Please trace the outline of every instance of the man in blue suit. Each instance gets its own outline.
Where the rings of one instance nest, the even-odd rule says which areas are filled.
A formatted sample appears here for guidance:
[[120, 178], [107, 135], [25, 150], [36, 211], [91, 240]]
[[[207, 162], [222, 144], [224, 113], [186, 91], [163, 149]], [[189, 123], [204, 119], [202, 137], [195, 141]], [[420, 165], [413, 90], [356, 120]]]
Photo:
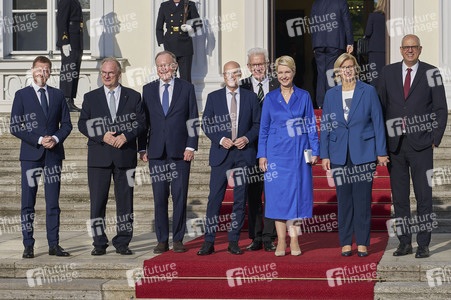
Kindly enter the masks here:
[[[393, 256], [403, 256], [412, 253], [412, 232], [409, 227], [415, 225], [421, 229], [417, 234], [417, 245], [416, 258], [425, 258], [429, 256], [429, 245], [431, 238], [431, 230], [426, 230], [433, 227], [432, 208], [432, 188], [428, 181], [427, 173], [433, 169], [433, 149], [439, 146], [446, 128], [448, 113], [445, 91], [439, 69], [431, 65], [418, 60], [422, 50], [419, 38], [415, 35], [406, 35], [402, 40], [400, 51], [404, 61], [384, 66], [378, 85], [378, 92], [384, 112], [388, 136], [387, 140], [390, 159], [389, 169], [395, 217], [402, 222], [395, 225], [399, 228], [403, 228], [402, 232], [398, 232], [399, 245]], [[414, 224], [411, 219], [410, 190], [410, 177], [411, 175], [417, 206], [417, 216], [420, 224]]]
[[316, 94], [316, 102], [318, 107], [322, 108], [326, 91], [331, 88], [328, 83], [326, 75], [327, 70], [333, 69], [335, 60], [344, 52], [353, 53], [353, 32], [351, 19], [348, 5], [346, 0], [316, 0], [313, 4], [311, 12], [310, 25], [310, 31], [312, 38], [312, 48], [314, 52], [318, 72]]
[[22, 188], [21, 211], [23, 242], [25, 249], [22, 258], [34, 258], [34, 251], [33, 224], [35, 213], [36, 196], [41, 175], [43, 174], [44, 178], [46, 209], [46, 226], [49, 249], [49, 255], [64, 256], [69, 256], [69, 253], [59, 246], [59, 228], [60, 214], [59, 201], [62, 161], [65, 157], [63, 143], [72, 130], [72, 126], [68, 107], [62, 91], [49, 86], [45, 83], [49, 80], [52, 63], [48, 58], [43, 56], [37, 56], [33, 62], [32, 68], [33, 80], [31, 85], [16, 92], [11, 113], [10, 131], [15, 136], [22, 140], [21, 145], [20, 157], [22, 174]]
[[112, 176], [114, 181], [117, 223], [117, 234], [112, 240], [112, 244], [121, 255], [130, 255], [134, 253], [128, 248], [133, 232], [133, 193], [134, 183], [132, 175], [137, 164], [137, 137], [144, 131], [145, 123], [145, 117], [140, 94], [119, 84], [121, 76], [121, 66], [115, 57], [104, 58], [100, 65], [101, 77], [103, 85], [99, 88], [85, 94], [78, 125], [80, 132], [88, 138], [88, 179], [91, 207], [91, 226], [94, 248], [90, 255], [104, 255], [108, 246], [108, 239], [105, 233], [105, 215]]
[[153, 253], [162, 253], [169, 250], [168, 240], [169, 236], [168, 201], [169, 194], [171, 188], [173, 203], [173, 252], [185, 252], [186, 250], [183, 244], [183, 239], [186, 228], [186, 208], [190, 169], [190, 165], [198, 145], [198, 134], [189, 134], [189, 126], [198, 124], [198, 111], [194, 88], [192, 84], [182, 79], [174, 78], [177, 67], [176, 55], [168, 51], [162, 51], [156, 55], [155, 61], [160, 79], [143, 86], [143, 99], [147, 120], [147, 131], [139, 138], [139, 146], [141, 159], [149, 163], [155, 206], [155, 224], [158, 243]]
[[254, 166], [256, 157], [256, 143], [258, 136], [261, 111], [257, 95], [251, 91], [239, 88], [239, 81], [241, 76], [240, 65], [232, 61], [225, 64], [223, 74], [226, 87], [209, 94], [202, 119], [202, 129], [211, 141], [209, 163], [211, 167], [210, 192], [208, 199], [205, 227], [205, 241], [197, 255], [208, 255], [214, 252], [214, 244], [221, 205], [224, 198], [228, 180], [228, 176], [232, 173], [234, 178], [233, 206], [228, 237], [229, 241], [228, 252], [232, 254], [244, 254], [238, 244], [241, 229], [244, 223], [247, 186], [247, 168]]

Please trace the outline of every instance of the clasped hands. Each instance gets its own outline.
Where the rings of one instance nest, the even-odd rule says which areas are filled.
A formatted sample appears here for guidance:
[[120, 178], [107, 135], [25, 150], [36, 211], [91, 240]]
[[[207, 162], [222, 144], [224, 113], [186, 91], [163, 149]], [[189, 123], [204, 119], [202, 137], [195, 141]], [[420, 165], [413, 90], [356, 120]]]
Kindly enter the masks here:
[[106, 132], [103, 138], [103, 142], [104, 142], [116, 148], [121, 148], [127, 141], [126, 137], [122, 134], [117, 136], [113, 136], [117, 133], [116, 132], [112, 132], [108, 131], [109, 132]]
[[234, 142], [229, 138], [224, 138], [221, 145], [226, 149], [230, 149], [231, 147], [235, 146], [240, 150], [244, 148], [247, 144], [248, 143], [248, 139], [244, 136], [243, 137], [237, 138]]
[[44, 148], [48, 149], [52, 149], [57, 143], [55, 139], [51, 136], [45, 136], [44, 138], [43, 136], [41, 143]]

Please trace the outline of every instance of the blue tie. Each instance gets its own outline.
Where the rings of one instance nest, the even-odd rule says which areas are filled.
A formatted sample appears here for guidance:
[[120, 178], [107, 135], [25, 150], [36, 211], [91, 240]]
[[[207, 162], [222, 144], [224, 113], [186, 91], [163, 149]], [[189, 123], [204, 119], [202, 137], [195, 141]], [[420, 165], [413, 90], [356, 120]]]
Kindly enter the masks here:
[[48, 113], [48, 106], [47, 99], [46, 95], [45, 90], [44, 88], [40, 88], [39, 91], [41, 94], [40, 103], [41, 101], [41, 106], [46, 117], [47, 117]]
[[169, 94], [168, 90], [169, 84], [164, 84], [165, 88], [164, 92], [163, 93], [162, 105], [165, 116], [166, 115], [168, 111], [169, 107]]

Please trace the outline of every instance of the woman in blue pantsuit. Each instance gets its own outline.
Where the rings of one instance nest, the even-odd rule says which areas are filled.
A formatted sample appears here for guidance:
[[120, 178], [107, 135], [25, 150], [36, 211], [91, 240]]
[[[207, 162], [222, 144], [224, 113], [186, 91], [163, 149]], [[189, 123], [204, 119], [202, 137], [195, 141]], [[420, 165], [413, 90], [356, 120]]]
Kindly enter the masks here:
[[357, 80], [359, 68], [354, 56], [344, 53], [336, 60], [334, 67], [337, 80], [343, 83], [327, 91], [324, 104], [322, 117], [320, 149], [323, 169], [332, 173], [337, 191], [339, 236], [342, 249], [342, 256], [350, 256], [354, 233], [358, 250], [358, 256], [368, 256], [367, 247], [370, 241], [371, 209], [371, 200], [373, 176], [376, 166], [376, 160], [382, 165], [386, 165], [388, 161], [386, 146], [385, 129], [381, 105], [374, 87]]
[[[275, 256], [285, 256], [286, 242], [286, 221], [295, 219], [312, 218], [313, 194], [312, 167], [304, 160], [304, 149], [312, 149], [313, 163], [317, 163], [319, 152], [319, 144], [313, 107], [309, 93], [293, 85], [293, 80], [295, 73], [295, 63], [292, 57], [282, 56], [276, 60], [276, 68], [278, 79], [280, 83], [280, 88], [267, 94], [264, 101], [261, 119], [258, 147], [259, 166], [266, 173], [266, 177], [270, 176], [272, 180], [265, 180], [265, 192], [266, 200], [265, 217], [277, 220], [275, 222], [278, 238], [278, 243]], [[291, 234], [290, 250], [292, 255], [301, 255], [297, 235]]]

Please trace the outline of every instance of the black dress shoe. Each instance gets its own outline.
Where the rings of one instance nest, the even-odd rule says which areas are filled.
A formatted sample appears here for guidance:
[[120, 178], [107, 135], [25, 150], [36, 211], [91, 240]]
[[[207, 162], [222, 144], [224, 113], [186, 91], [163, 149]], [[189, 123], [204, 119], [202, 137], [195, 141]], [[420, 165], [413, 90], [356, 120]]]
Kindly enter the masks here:
[[270, 241], [266, 241], [265, 243], [264, 241], [264, 247], [265, 251], [269, 252], [273, 252], [276, 251], [276, 245], [275, 247], [274, 242]]
[[418, 246], [415, 256], [415, 258], [426, 258], [430, 256], [429, 252], [429, 248], [426, 246]]
[[363, 252], [358, 251], [358, 256], [360, 257], [364, 257], [368, 256], [368, 252], [367, 251]]
[[106, 254], [106, 249], [102, 248], [95, 248], [91, 251], [91, 255], [95, 256], [104, 255]]
[[344, 251], [346, 252], [341, 252], [341, 256], [348, 257], [352, 255], [352, 251]]
[[70, 112], [81, 112], [81, 109], [75, 106], [74, 101], [74, 99], [72, 98], [66, 98], [66, 102]]
[[230, 241], [229, 244], [227, 251], [228, 253], [236, 255], [240, 255], [244, 253], [243, 252], [240, 248], [239, 249], [238, 242], [234, 241]]
[[393, 256], [403, 256], [408, 254], [412, 254], [412, 246], [410, 244], [406, 244], [400, 243], [397, 249], [393, 254]]
[[23, 255], [22, 257], [25, 258], [34, 258], [34, 247], [32, 246], [26, 246], [24, 250]]
[[263, 248], [262, 243], [261, 241], [257, 240], [254, 239], [251, 244], [246, 247], [246, 250], [249, 251], [257, 251], [262, 249]]
[[49, 255], [64, 256], [70, 256], [70, 254], [63, 249], [63, 248], [58, 245], [53, 245], [55, 246], [49, 247]]
[[186, 252], [186, 249], [182, 242], [183, 241], [176, 241], [174, 242], [173, 243], [173, 251], [177, 253], [181, 253]]
[[120, 253], [122, 255], [132, 255], [133, 253], [129, 248], [128, 246], [121, 246], [116, 249], [116, 253]]
[[169, 247], [168, 242], [158, 242], [157, 246], [155, 247], [153, 252], [156, 254], [160, 254], [165, 252], [168, 251], [169, 251]]
[[204, 242], [204, 243], [201, 248], [197, 253], [197, 255], [202, 255], [200, 256], [209, 255], [213, 253], [214, 253], [214, 248], [213, 243], [209, 242]]

